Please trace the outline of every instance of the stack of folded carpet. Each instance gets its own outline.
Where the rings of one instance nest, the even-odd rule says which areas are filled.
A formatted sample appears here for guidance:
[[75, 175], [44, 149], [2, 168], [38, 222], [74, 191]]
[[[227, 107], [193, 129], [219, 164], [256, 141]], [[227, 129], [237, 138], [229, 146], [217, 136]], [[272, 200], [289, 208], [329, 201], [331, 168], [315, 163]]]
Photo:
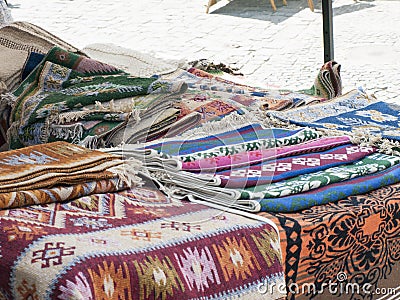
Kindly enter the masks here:
[[228, 131], [200, 138], [177, 140], [166, 139], [143, 145], [125, 145], [119, 150], [110, 150], [110, 152], [120, 153], [128, 157], [140, 157], [156, 179], [165, 184], [167, 193], [173, 197], [212, 202], [253, 212], [262, 211], [273, 211], [282, 212], [295, 211], [342, 199], [346, 197], [370, 191], [386, 185], [398, 182], [400, 157], [379, 153], [375, 147], [353, 144], [348, 136], [321, 136], [320, 132], [306, 128], [293, 130], [272, 128], [264, 129], [260, 124], [254, 124]]
[[[13, 149], [36, 144], [62, 140], [95, 148], [99, 145], [108, 145], [114, 133], [126, 125], [131, 120], [137, 121], [135, 113], [135, 99], [131, 97], [153, 94], [173, 94], [185, 88], [182, 82], [173, 83], [153, 78], [139, 78], [133, 77], [114, 67], [59, 48], [55, 46], [36, 68], [13, 93], [14, 98], [10, 101], [12, 108], [8, 138], [9, 146]], [[112, 105], [112, 101], [128, 98], [130, 104], [126, 110]], [[141, 102], [145, 106], [151, 104], [151, 97], [148, 103]]]
[[[11, 66], [6, 66], [5, 71], [13, 73], [6, 76], [5, 91], [13, 90], [11, 94], [3, 94], [0, 103], [0, 111], [2, 120], [0, 145], [7, 142], [10, 149], [61, 140], [93, 148], [114, 146], [124, 143], [148, 142], [164, 137], [173, 137], [193, 128], [229, 117], [236, 121], [242, 115], [246, 119], [256, 119], [261, 110], [281, 110], [318, 103], [327, 99], [302, 93], [283, 91], [274, 91], [253, 87], [227, 80], [209, 73], [192, 68], [187, 71], [177, 68], [177, 64], [169, 64], [145, 55], [119, 47], [108, 45], [94, 45], [87, 48], [93, 54], [108, 62], [117, 63], [122, 69], [87, 57], [72, 46], [62, 41], [40, 28], [30, 24], [16, 22], [2, 29], [2, 46], [6, 47], [10, 57]], [[142, 73], [148, 76], [153, 73], [153, 77], [136, 77]], [[122, 54], [127, 60], [118, 61]], [[15, 63], [14, 59], [18, 57], [19, 63]]]
[[14, 90], [21, 82], [23, 78], [23, 70], [27, 68], [31, 70], [29, 65], [33, 64], [39, 60], [40, 61], [43, 56], [55, 46], [61, 47], [69, 51], [80, 53], [80, 51], [76, 48], [62, 40], [45, 30], [37, 26], [27, 22], [14, 22], [0, 28], [0, 51], [2, 55], [2, 65], [0, 69], [0, 83], [2, 80], [6, 87], [8, 92]]
[[0, 153], [0, 209], [18, 207], [27, 205], [66, 201], [93, 194], [118, 191], [140, 184], [141, 179], [136, 175], [141, 165], [138, 161], [132, 160], [127, 162], [116, 156], [70, 144], [65, 142], [56, 142], [43, 145], [38, 145]]

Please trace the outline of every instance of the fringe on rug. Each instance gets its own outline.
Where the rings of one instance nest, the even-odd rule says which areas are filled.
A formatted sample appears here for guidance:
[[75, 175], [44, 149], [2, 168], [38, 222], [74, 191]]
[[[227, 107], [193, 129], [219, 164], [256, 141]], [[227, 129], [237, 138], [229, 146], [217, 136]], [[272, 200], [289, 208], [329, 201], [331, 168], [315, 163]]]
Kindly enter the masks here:
[[223, 118], [223, 120], [204, 123], [201, 127], [197, 127], [187, 131], [180, 135], [175, 138], [200, 138], [215, 134], [223, 133], [224, 132], [248, 125], [261, 122], [260, 121], [257, 116], [246, 111], [245, 113], [241, 115], [236, 112], [234, 112]]
[[132, 158], [127, 159], [129, 160], [124, 160], [124, 163], [109, 169], [107, 170], [109, 171], [116, 175], [119, 179], [118, 185], [126, 185], [130, 187], [138, 186], [142, 186], [144, 182], [143, 182], [142, 178], [138, 175], [141, 170], [143, 173], [143, 164], [139, 160]]
[[96, 113], [98, 111], [91, 111], [87, 110], [89, 111], [77, 111], [62, 113], [58, 115], [52, 119], [53, 122], [57, 124], [60, 124], [73, 122], [77, 121], [82, 118], [92, 113]]
[[[392, 140], [385, 138], [378, 134], [372, 134], [366, 131], [359, 129], [355, 129], [352, 131], [343, 131], [331, 129], [313, 128], [324, 136], [348, 136], [351, 142], [358, 145], [368, 147], [376, 147], [379, 152], [384, 153], [389, 155], [393, 155], [400, 156], [400, 142]], [[305, 128], [288, 122], [289, 121], [284, 121], [271, 115], [265, 114], [265, 122], [272, 124], [276, 127], [290, 129], [294, 129]]]
[[77, 124], [67, 125], [52, 125], [50, 128], [50, 135], [54, 135], [56, 138], [66, 140], [72, 140], [72, 143], [76, 144], [82, 139], [84, 131], [84, 126], [80, 123], [75, 123]]
[[100, 138], [97, 136], [88, 136], [83, 139], [83, 140], [78, 142], [77, 144], [80, 146], [91, 149], [96, 149], [101, 148], [105, 146], [104, 140]]
[[[5, 93], [0, 95], [0, 108], [3, 109], [8, 106], [9, 106], [12, 108], [14, 108], [15, 104], [17, 98], [11, 93]], [[2, 83], [1, 81], [0, 83]], [[1, 86], [0, 88], [2, 88]]]

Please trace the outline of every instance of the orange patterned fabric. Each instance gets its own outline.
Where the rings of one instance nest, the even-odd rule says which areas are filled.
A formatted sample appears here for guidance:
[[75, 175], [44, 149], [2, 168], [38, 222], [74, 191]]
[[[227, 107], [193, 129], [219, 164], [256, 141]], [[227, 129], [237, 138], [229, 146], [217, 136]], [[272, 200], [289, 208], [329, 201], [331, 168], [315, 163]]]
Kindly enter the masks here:
[[[117, 160], [118, 157], [98, 151], [91, 150], [75, 145], [64, 142], [55, 142], [47, 144], [37, 145], [15, 150], [0, 152], [0, 181], [1, 191], [5, 192], [5, 186], [10, 188], [17, 187], [27, 181], [31, 182], [44, 180], [54, 178], [59, 173], [63, 175], [85, 170], [97, 166], [106, 161]], [[122, 164], [121, 159], [117, 163]]]
[[124, 163], [119, 157], [97, 151], [91, 150], [64, 142], [57, 142], [48, 144], [38, 145], [17, 150], [0, 153], [0, 209], [19, 207], [34, 204], [43, 204], [53, 202], [61, 202], [96, 193], [111, 192], [127, 188], [127, 185], [119, 180], [118, 173], [114, 170]]
[[[383, 286], [390, 288], [397, 288], [400, 276], [400, 184], [393, 184], [363, 195], [352, 196], [337, 202], [313, 207], [297, 213], [260, 213], [261, 216], [269, 218], [279, 225], [286, 280], [286, 286], [292, 285], [292, 291], [288, 290], [289, 294], [288, 299], [297, 299], [296, 292], [304, 298], [309, 299], [316, 297], [316, 292], [323, 292], [330, 299], [334, 296], [328, 291], [329, 283], [346, 285], [357, 283], [360, 288], [358, 295], [340, 294], [340, 288], [335, 295], [341, 299], [375, 299], [373, 293], [367, 293]], [[367, 285], [368, 289], [362, 290], [363, 285]], [[309, 284], [313, 287], [308, 291]]]

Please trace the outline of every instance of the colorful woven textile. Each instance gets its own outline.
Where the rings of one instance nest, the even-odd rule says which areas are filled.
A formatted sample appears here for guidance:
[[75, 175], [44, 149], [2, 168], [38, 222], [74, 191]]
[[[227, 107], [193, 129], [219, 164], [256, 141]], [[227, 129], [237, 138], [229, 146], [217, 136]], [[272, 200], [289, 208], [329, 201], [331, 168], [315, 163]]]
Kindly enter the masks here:
[[171, 155], [182, 155], [192, 153], [196, 151], [203, 151], [222, 146], [237, 144], [243, 142], [256, 140], [259, 138], [264, 138], [264, 139], [276, 137], [284, 137], [293, 134], [294, 131], [276, 128], [266, 129], [259, 124], [255, 123], [246, 126], [242, 126], [236, 129], [232, 129], [216, 134], [211, 134], [201, 138], [197, 138], [171, 139], [156, 141], [146, 145], [145, 149], [153, 149], [164, 154]]
[[22, 71], [21, 77], [22, 81], [26, 79], [29, 75], [41, 62], [44, 59], [45, 55], [43, 54], [38, 53], [34, 52], [31, 52], [28, 57], [25, 63], [24, 67]]
[[[250, 86], [227, 80], [204, 71], [192, 68], [187, 71], [198, 78], [190, 78], [189, 87], [198, 89], [199, 90], [211, 90], [231, 93], [231, 99], [248, 107], [253, 107], [254, 109], [273, 110], [277, 111], [305, 105], [317, 103], [326, 100], [326, 98], [285, 90], [268, 90]], [[180, 77], [190, 77], [186, 74], [181, 74]], [[200, 77], [204, 80], [199, 80]]]
[[63, 142], [57, 142], [49, 144], [37, 145], [7, 152], [0, 152], [0, 209], [35, 204], [64, 201], [95, 193], [116, 191], [126, 188], [130, 184], [140, 184], [140, 179], [135, 175], [141, 166], [135, 160], [127, 164], [117, 156], [81, 147]]
[[106, 161], [119, 160], [118, 157], [107, 154], [99, 151], [91, 150], [75, 145], [69, 144], [65, 142], [55, 142], [42, 145], [37, 145], [16, 150], [4, 152], [0, 152], [0, 189], [3, 189], [3, 186], [14, 184], [16, 186], [20, 185], [23, 180], [28, 180], [33, 178], [50, 174], [78, 172], [89, 168], [97, 166]]
[[37, 26], [27, 22], [14, 22], [0, 28], [0, 51], [2, 54], [2, 66], [0, 70], [0, 83], [2, 80], [6, 87], [6, 92], [11, 92], [22, 82], [22, 71], [27, 64], [29, 55], [33, 52], [43, 54], [45, 54], [55, 46], [58, 46], [73, 52], [79, 52], [79, 50], [43, 29]]
[[341, 65], [334, 61], [327, 61], [321, 68], [316, 79], [313, 87], [315, 91], [314, 92], [315, 95], [329, 99], [340, 96], [342, 93], [342, 83], [340, 73]]
[[285, 136], [281, 137], [277, 137], [265, 139], [259, 138], [256, 140], [226, 146], [222, 146], [203, 151], [197, 151], [187, 155], [183, 155], [179, 157], [179, 160], [186, 162], [197, 161], [195, 160], [202, 159], [212, 157], [224, 156], [247, 152], [248, 151], [260, 150], [279, 147], [283, 146], [299, 144], [303, 142], [315, 139], [319, 137], [319, 133], [312, 130], [305, 129], [298, 131], [292, 131], [290, 135], [285, 134]]
[[58, 202], [62, 202], [79, 198], [81, 197], [99, 193], [109, 193], [122, 190], [127, 189], [128, 185], [124, 183], [114, 176], [102, 176], [103, 178], [112, 177], [109, 179], [104, 179], [93, 181], [89, 181], [91, 177], [85, 178], [85, 182], [79, 183], [65, 184], [69, 183], [63, 178], [61, 182], [63, 184], [55, 187], [43, 188], [0, 193], [0, 209], [17, 208], [37, 204], [44, 204]]
[[[335, 116], [368, 106], [370, 104], [375, 100], [370, 98], [361, 90], [353, 90], [349, 92], [326, 102], [310, 106], [302, 107], [283, 112], [268, 112], [269, 115], [274, 116], [282, 120], [299, 123], [299, 122], [308, 123], [314, 123], [314, 122], [327, 117]], [[332, 128], [336, 130], [336, 126], [333, 123]]]
[[[95, 148], [101, 143], [106, 144], [106, 137], [127, 124], [132, 112], [116, 111], [109, 109], [101, 110], [85, 109], [85, 106], [91, 106], [97, 103], [108, 102], [113, 99], [125, 98], [137, 95], [143, 95], [153, 93], [171, 93], [175, 87], [179, 91], [182, 87], [182, 83], [174, 84], [163, 81], [157, 81], [153, 78], [136, 78], [123, 74], [112, 76], [100, 75], [88, 76], [92, 74], [112, 74], [122, 72], [115, 68], [60, 49], [54, 48], [37, 68], [14, 93], [18, 97], [14, 106], [11, 117], [12, 122], [9, 132], [9, 142], [11, 149], [29, 145], [49, 142], [57, 140], [63, 140], [74, 143], [78, 143]], [[57, 61], [65, 64], [65, 67], [48, 61]], [[36, 72], [38, 77], [33, 78]], [[67, 68], [72, 66], [75, 70]]]
[[189, 162], [182, 162], [182, 170], [198, 172], [212, 172], [225, 169], [237, 168], [243, 166], [247, 166], [252, 165], [266, 161], [288, 156], [327, 150], [328, 149], [345, 144], [350, 143], [350, 138], [346, 136], [340, 136], [338, 137], [324, 137], [299, 144], [268, 149], [243, 152], [231, 155], [212, 157]]
[[[281, 197], [301, 193], [335, 183], [375, 173], [386, 169], [398, 164], [400, 161], [400, 157], [387, 155], [379, 153], [375, 153], [369, 155], [357, 162], [347, 165], [341, 165], [317, 172], [311, 172], [307, 174], [298, 176], [287, 180], [266, 185], [258, 185], [254, 187], [245, 190], [256, 194], [265, 199], [277, 197]], [[245, 191], [242, 194], [242, 199], [247, 199], [256, 198], [256, 195], [248, 195]], [[364, 151], [372, 152], [374, 149], [364, 149], [356, 147], [355, 151]]]
[[399, 163], [400, 157], [376, 153], [368, 156], [355, 163], [347, 165], [341, 165], [318, 172], [310, 173], [273, 183], [243, 189], [221, 188], [221, 179], [209, 174], [197, 174], [181, 171], [167, 171], [165, 175], [158, 178], [168, 185], [173, 184], [175, 188], [170, 191], [175, 197], [192, 197], [206, 201], [213, 202], [230, 207], [234, 207], [253, 212], [264, 211], [289, 212], [308, 208], [317, 205], [339, 200], [351, 195], [355, 195], [361, 192], [367, 192], [398, 181]]
[[[274, 225], [265, 219], [253, 219], [192, 203], [172, 201], [151, 185], [122, 192], [94, 195], [67, 202], [0, 211], [0, 251], [2, 258], [0, 262], [0, 298], [5, 299], [15, 299], [26, 298], [28, 294], [35, 299], [176, 299], [230, 297], [239, 297], [243, 299], [261, 299], [257, 286], [262, 281], [279, 284], [284, 282], [278, 235]], [[280, 291], [274, 291], [267, 299], [280, 299], [286, 295]]]
[[215, 175], [221, 179], [221, 186], [236, 188], [252, 187], [267, 184], [300, 175], [307, 174], [337, 166], [354, 162], [376, 151], [376, 150], [370, 147], [363, 147], [349, 144], [331, 149], [327, 151], [317, 152], [278, 159], [274, 161], [268, 161], [253, 165], [216, 172]]
[[[260, 213], [259, 215], [273, 220], [280, 228], [281, 243], [284, 259], [286, 285], [288, 292], [287, 300], [319, 298], [323, 299], [376, 299], [385, 295], [377, 295], [378, 288], [391, 288], [392, 292], [387, 292], [387, 298], [397, 299], [393, 294], [393, 289], [398, 287], [400, 275], [400, 206], [399, 196], [400, 192], [400, 183], [391, 185], [387, 185], [364, 195], [362, 189], [355, 195], [336, 202], [318, 206], [314, 206], [296, 213]], [[355, 289], [351, 292], [346, 293], [346, 287], [358, 282], [359, 290]], [[306, 285], [314, 285], [309, 291]], [[341, 292], [340, 285], [342, 283], [344, 292]], [[329, 282], [333, 283], [329, 292]], [[355, 190], [357, 183], [353, 181]]]
[[290, 120], [290, 122], [302, 126], [307, 126], [315, 128], [337, 129], [343, 131], [360, 131], [369, 134], [383, 136], [381, 137], [400, 141], [399, 118], [400, 110], [400, 106], [397, 105], [379, 101], [362, 108], [355, 109], [351, 111], [324, 117], [310, 121]]
[[399, 182], [399, 167], [396, 165], [384, 171], [361, 177], [333, 184], [308, 192], [296, 195], [286, 197], [270, 199], [264, 199], [259, 201], [260, 211], [281, 212], [289, 212], [298, 211], [320, 205], [337, 201], [349, 196], [352, 196], [378, 189], [387, 185]]

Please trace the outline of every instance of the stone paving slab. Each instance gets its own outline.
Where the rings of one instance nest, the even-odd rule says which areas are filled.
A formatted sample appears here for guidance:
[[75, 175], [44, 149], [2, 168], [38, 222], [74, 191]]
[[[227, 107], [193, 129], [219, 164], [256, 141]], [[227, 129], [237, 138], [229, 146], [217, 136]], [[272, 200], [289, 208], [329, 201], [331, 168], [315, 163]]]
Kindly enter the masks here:
[[[207, 0], [130, 0], [115, 0], [111, 1], [99, 0], [8, 0], [12, 6], [12, 14], [15, 20], [29, 21], [42, 27], [80, 48], [92, 43], [112, 43], [155, 55], [159, 58], [192, 60], [205, 58], [239, 67], [249, 80], [267, 87], [281, 87], [297, 89], [310, 87], [323, 61], [323, 50], [321, 1], [314, 0], [316, 10], [311, 13], [306, 0], [288, 0], [288, 5], [284, 7], [281, 0], [276, 0], [277, 11], [273, 12], [268, 0], [223, 0], [213, 7], [210, 14], [205, 13]], [[400, 30], [400, 1], [372, 1], [334, 0], [334, 16], [335, 60], [342, 64], [342, 77], [345, 92], [362, 85], [369, 92], [374, 92], [379, 99], [394, 102], [399, 99], [400, 89]]]

